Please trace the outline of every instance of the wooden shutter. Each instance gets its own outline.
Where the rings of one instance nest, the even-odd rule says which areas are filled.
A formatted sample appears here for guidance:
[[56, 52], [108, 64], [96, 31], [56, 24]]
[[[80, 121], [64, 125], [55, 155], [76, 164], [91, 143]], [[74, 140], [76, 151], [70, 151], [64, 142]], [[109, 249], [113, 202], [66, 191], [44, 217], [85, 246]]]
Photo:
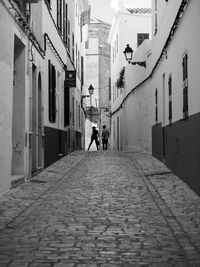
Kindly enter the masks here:
[[49, 59], [48, 63], [49, 81], [49, 121], [51, 122], [55, 122], [56, 120], [56, 73], [55, 66], [53, 66]]
[[48, 60], [48, 72], [49, 78], [48, 76], [49, 83], [49, 87], [48, 85], [49, 89], [49, 121], [52, 122], [52, 66], [50, 60]]
[[156, 88], [155, 95], [155, 120], [157, 124], [158, 121], [158, 93]]
[[169, 123], [171, 123], [172, 119], [172, 78], [170, 74], [168, 82], [169, 97]]
[[56, 120], [56, 73], [55, 66], [52, 66], [52, 117], [54, 123]]
[[182, 64], [183, 72], [183, 116], [185, 120], [188, 116], [188, 57], [187, 53], [186, 53], [183, 58]]

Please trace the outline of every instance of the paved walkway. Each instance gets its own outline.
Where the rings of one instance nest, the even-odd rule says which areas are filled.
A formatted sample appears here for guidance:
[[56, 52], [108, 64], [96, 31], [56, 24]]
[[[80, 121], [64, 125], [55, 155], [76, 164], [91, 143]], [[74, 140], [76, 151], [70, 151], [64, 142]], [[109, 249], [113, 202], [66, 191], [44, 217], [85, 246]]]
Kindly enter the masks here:
[[200, 266], [200, 199], [192, 190], [173, 174], [161, 163], [146, 153], [136, 152], [125, 152], [97, 151], [87, 152], [79, 151], [71, 154], [56, 162], [37, 176], [33, 177], [31, 181], [21, 185], [0, 197], [0, 267], [8, 266], [13, 267], [76, 267], [154, 266]]

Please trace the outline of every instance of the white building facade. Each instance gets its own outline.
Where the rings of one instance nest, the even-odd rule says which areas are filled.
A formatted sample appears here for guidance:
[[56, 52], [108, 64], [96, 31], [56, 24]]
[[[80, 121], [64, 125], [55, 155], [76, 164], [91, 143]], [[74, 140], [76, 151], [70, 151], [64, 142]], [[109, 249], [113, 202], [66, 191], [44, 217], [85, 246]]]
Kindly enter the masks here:
[[[81, 105], [82, 84], [81, 77], [81, 52], [82, 42], [81, 35], [83, 26], [81, 22], [82, 13], [89, 10], [87, 0], [80, 1], [64, 0], [53, 1], [49, 0], [42, 1], [38, 0], [0, 0], [0, 33], [1, 37], [0, 46], [0, 75], [1, 79], [0, 90], [0, 143], [1, 147], [0, 156], [0, 193], [4, 192], [23, 181], [30, 178], [61, 157], [72, 151], [83, 147], [84, 115]], [[76, 84], [70, 84], [68, 80], [69, 71], [75, 72]], [[77, 46], [77, 55], [75, 48]]]
[[200, 156], [199, 127], [199, 83], [198, 78], [199, 74], [200, 62], [199, 54], [200, 36], [198, 33], [198, 26], [200, 22], [198, 11], [200, 8], [200, 2], [196, 0], [158, 1], [152, 0], [152, 32], [153, 36], [151, 41], [145, 40], [133, 55], [132, 62], [142, 61], [146, 61], [146, 68], [136, 65], [127, 65], [125, 72], [125, 94], [122, 100], [113, 111], [113, 117], [121, 113], [123, 125], [125, 133], [120, 142], [120, 146], [124, 149], [138, 149], [145, 150], [152, 153], [152, 155], [165, 162], [167, 166], [189, 185], [195, 192], [200, 193], [200, 169], [198, 160]]
[[113, 149], [123, 149], [123, 138], [127, 138], [123, 135], [127, 132], [123, 130], [126, 125], [124, 123], [124, 115], [119, 108], [123, 100], [126, 95], [126, 90], [124, 87], [124, 68], [127, 64], [123, 53], [128, 43], [134, 52], [144, 39], [148, 39], [151, 38], [151, 9], [147, 8], [136, 9], [132, 8], [129, 9], [125, 8], [122, 2], [120, 2], [120, 8], [115, 14], [110, 33], [108, 40], [108, 42], [111, 46], [111, 101], [112, 121], [112, 145]]

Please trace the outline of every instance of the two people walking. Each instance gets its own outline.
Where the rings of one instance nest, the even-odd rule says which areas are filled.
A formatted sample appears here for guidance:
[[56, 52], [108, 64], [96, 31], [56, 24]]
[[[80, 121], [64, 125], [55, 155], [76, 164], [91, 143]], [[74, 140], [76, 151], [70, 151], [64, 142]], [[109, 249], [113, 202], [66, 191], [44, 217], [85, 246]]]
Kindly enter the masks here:
[[[99, 150], [100, 143], [99, 141], [99, 137], [100, 139], [99, 133], [95, 126], [93, 126], [92, 129], [91, 141], [88, 147], [88, 151], [89, 150], [94, 140], [96, 145], [97, 150]], [[109, 131], [107, 130], [105, 125], [103, 125], [102, 133], [101, 137], [102, 135], [102, 144], [103, 150], [107, 150], [108, 146]]]

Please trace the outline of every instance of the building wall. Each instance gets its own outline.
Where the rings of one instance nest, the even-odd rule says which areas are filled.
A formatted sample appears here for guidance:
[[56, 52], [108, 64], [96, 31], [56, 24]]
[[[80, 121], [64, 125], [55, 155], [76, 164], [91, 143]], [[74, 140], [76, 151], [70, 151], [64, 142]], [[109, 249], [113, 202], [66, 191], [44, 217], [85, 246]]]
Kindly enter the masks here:
[[[125, 76], [125, 97], [112, 116], [113, 124], [115, 128], [114, 139], [116, 140], [114, 147], [117, 147], [117, 117], [121, 117], [121, 132], [123, 127], [125, 134], [120, 133], [120, 147], [123, 143], [123, 149], [139, 149], [148, 151], [152, 150], [152, 154], [159, 159], [165, 162], [167, 166], [189, 185], [194, 191], [200, 194], [200, 169], [198, 160], [200, 148], [199, 145], [199, 116], [200, 112], [199, 105], [199, 86], [198, 78], [199, 74], [200, 60], [198, 50], [200, 43], [200, 37], [196, 34], [198, 31], [199, 19], [198, 12], [200, 5], [200, 1], [189, 1], [188, 4], [184, 1], [169, 1], [164, 3], [160, 10], [159, 16], [162, 16], [159, 21], [158, 30], [151, 42], [146, 41], [139, 47], [134, 55], [133, 61], [146, 60], [147, 67], [143, 68], [135, 65], [126, 67]], [[183, 56], [187, 52], [188, 56], [188, 118], [185, 119], [183, 113], [183, 68], [182, 64]], [[169, 77], [172, 77], [172, 117], [171, 122], [169, 119]], [[175, 32], [171, 31], [176, 18], [180, 10], [181, 5], [186, 4], [175, 28]], [[157, 91], [157, 113], [158, 115], [156, 120], [156, 89]], [[167, 39], [170, 32], [172, 37]]]
[[[0, 51], [0, 74], [1, 78], [0, 89], [1, 94], [0, 101], [0, 136], [0, 143], [1, 147], [0, 154], [0, 193], [1, 193], [9, 189], [11, 181], [11, 171], [12, 149], [12, 108], [13, 86], [13, 62], [14, 40], [14, 34], [12, 28], [12, 22], [8, 12], [3, 6], [2, 2], [0, 2], [1, 15], [0, 18], [0, 30], [1, 34]], [[8, 31], [5, 27], [5, 22], [10, 30]]]
[[[146, 13], [132, 13], [122, 6], [115, 15], [114, 21], [112, 25], [108, 40], [111, 46], [111, 109], [113, 114], [112, 119], [112, 127], [116, 127], [112, 131], [112, 145], [114, 149], [129, 149], [137, 144], [135, 142], [135, 137], [142, 138], [139, 133], [141, 129], [132, 128], [134, 120], [134, 108], [130, 100], [127, 101], [125, 105], [123, 103], [123, 111], [122, 113], [120, 105], [138, 81], [144, 79], [144, 70], [138, 70], [138, 67], [129, 66], [126, 60], [123, 51], [125, 50], [127, 43], [135, 51], [137, 48], [137, 33], [149, 33], [149, 37], [151, 38], [151, 13], [150, 15], [146, 9]], [[120, 87], [117, 85], [120, 75], [125, 67], [131, 71], [132, 70], [136, 69], [136, 75], [130, 74], [130, 79], [126, 79], [125, 84]], [[145, 58], [144, 51], [146, 54], [147, 49], [144, 43], [140, 47], [139, 52], [134, 53], [135, 58], [141, 61]], [[144, 145], [144, 146], [149, 148], [149, 143]], [[126, 134], [124, 133], [124, 129], [126, 129]], [[132, 133], [128, 136], [129, 131]], [[132, 135], [133, 130], [135, 135]], [[124, 83], [124, 78], [122, 78], [122, 79]]]
[[[0, 86], [0, 143], [1, 147], [0, 156], [0, 194], [8, 190], [13, 186], [31, 177], [62, 156], [73, 150], [82, 148], [81, 141], [83, 129], [83, 113], [80, 108], [81, 96], [80, 76], [77, 88], [70, 88], [69, 115], [75, 113], [75, 121], [73, 125], [71, 120], [70, 125], [66, 127], [64, 124], [64, 90], [65, 72], [64, 68], [71, 69], [75, 69], [74, 63], [72, 59], [73, 50], [68, 51], [62, 35], [57, 28], [57, 1], [51, 1], [52, 5], [51, 9], [48, 9], [45, 1], [40, 1], [36, 4], [27, 5], [31, 15], [30, 20], [26, 21], [25, 16], [26, 8], [22, 8], [18, 1], [10, 1], [0, 0], [0, 7], [1, 12], [0, 21], [0, 33], [1, 37], [0, 48], [0, 77], [1, 81]], [[49, 84], [48, 63], [49, 59], [55, 67], [56, 71], [56, 119], [54, 123], [49, 121]], [[69, 4], [71, 23], [71, 29], [75, 29], [75, 16], [74, 1], [61, 1]], [[74, 110], [72, 110], [72, 95], [74, 95], [75, 103]], [[87, 4], [87, 0], [85, 0], [84, 4], [80, 10], [80, 15]], [[25, 26], [31, 27], [31, 33], [29, 36], [28, 30]], [[79, 32], [78, 46], [80, 46], [80, 27]], [[77, 22], [80, 26], [80, 16]], [[71, 43], [72, 41], [72, 35], [70, 31]]]
[[[184, 13], [180, 23], [171, 43], [167, 50], [167, 54], [159, 69], [162, 69], [162, 72], [158, 71], [154, 76], [160, 77], [157, 85], [160, 90], [160, 119], [161, 123], [159, 127], [156, 128], [163, 133], [162, 140], [158, 143], [153, 142], [153, 154], [160, 159], [165, 158], [165, 161], [168, 167], [174, 171], [177, 175], [190, 185], [193, 190], [200, 194], [200, 169], [198, 161], [199, 155], [199, 115], [200, 113], [198, 100], [199, 96], [198, 83], [199, 68], [200, 66], [199, 62], [198, 49], [200, 42], [199, 36], [197, 35], [199, 19], [197, 10], [200, 8], [198, 0], [189, 3]], [[188, 98], [189, 116], [185, 121], [183, 118], [183, 88], [182, 59], [185, 52], [188, 52]], [[168, 115], [168, 83], [167, 85], [169, 74], [172, 78], [172, 124], [169, 124]], [[163, 91], [162, 76], [164, 72], [166, 77], [165, 94]], [[155, 135], [154, 131], [156, 126], [153, 126], [153, 134], [152, 138], [155, 139]], [[155, 153], [160, 145], [162, 148], [159, 153]], [[163, 107], [163, 100], [165, 104], [165, 110]]]
[[[1, 89], [0, 92], [2, 101], [1, 106], [0, 140], [2, 149], [0, 153], [2, 153], [1, 157], [0, 193], [4, 192], [14, 185], [16, 181], [31, 177], [32, 173], [32, 164], [38, 159], [36, 153], [37, 138], [33, 138], [32, 130], [33, 122], [37, 128], [37, 122], [32, 115], [37, 113], [36, 108], [33, 103], [33, 92], [37, 93], [38, 87], [38, 78], [40, 73], [40, 86], [42, 91], [42, 65], [43, 59], [41, 55], [29, 40], [23, 24], [19, 20], [19, 24], [15, 23], [20, 17], [24, 18], [19, 6], [13, 2], [13, 7], [9, 1], [1, 1], [0, 5], [1, 9], [0, 28], [1, 37], [0, 66]], [[40, 162], [40, 166], [43, 166], [42, 160], [43, 154], [41, 149]], [[43, 100], [41, 91], [41, 106]], [[33, 145], [35, 153], [33, 158]], [[35, 70], [33, 76], [33, 65]], [[35, 106], [38, 102], [34, 102]], [[28, 26], [28, 21], [25, 22]]]

